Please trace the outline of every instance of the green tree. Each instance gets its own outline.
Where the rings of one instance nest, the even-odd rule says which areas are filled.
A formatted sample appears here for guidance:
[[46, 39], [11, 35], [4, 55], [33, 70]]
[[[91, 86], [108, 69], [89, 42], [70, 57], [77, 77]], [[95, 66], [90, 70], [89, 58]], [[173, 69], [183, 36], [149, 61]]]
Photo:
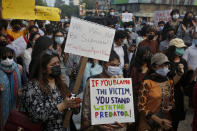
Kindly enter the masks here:
[[35, 4], [38, 5], [43, 6], [47, 6], [47, 5], [46, 1], [40, 0], [35, 0]]
[[85, 3], [86, 3], [86, 9], [95, 9], [96, 7], [96, 1], [94, 0], [81, 0], [80, 3], [80, 4]]
[[56, 7], [60, 8], [61, 6], [65, 4], [66, 3], [62, 0], [56, 0], [55, 3], [55, 7]]
[[73, 6], [75, 5], [69, 6], [64, 4], [64, 6], [63, 4], [60, 8], [62, 12], [61, 13], [62, 17], [68, 16], [69, 17], [74, 16], [78, 16], [79, 14], [79, 7], [77, 6]]

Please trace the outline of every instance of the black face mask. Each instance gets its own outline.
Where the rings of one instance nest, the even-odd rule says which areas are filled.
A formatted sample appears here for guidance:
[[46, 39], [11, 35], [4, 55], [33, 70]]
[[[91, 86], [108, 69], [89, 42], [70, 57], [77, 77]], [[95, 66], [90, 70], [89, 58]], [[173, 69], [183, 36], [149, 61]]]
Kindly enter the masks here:
[[173, 34], [168, 34], [168, 39], [170, 40], [176, 37], [175, 36], [174, 34]]
[[21, 28], [19, 26], [15, 26], [12, 28], [16, 31], [19, 31]]
[[60, 76], [61, 74], [61, 70], [60, 66], [55, 66], [51, 68], [51, 72], [50, 76], [54, 78]]
[[155, 39], [154, 38], [154, 35], [148, 35], [148, 39], [151, 40]]

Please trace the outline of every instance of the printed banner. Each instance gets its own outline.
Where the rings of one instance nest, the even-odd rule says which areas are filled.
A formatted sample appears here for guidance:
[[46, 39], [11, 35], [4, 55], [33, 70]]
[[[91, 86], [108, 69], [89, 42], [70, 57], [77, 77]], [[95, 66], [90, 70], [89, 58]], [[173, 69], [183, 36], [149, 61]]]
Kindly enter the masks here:
[[29, 1], [25, 0], [2, 0], [2, 9], [3, 7], [2, 13], [2, 17], [5, 19], [20, 19], [31, 20], [35, 20], [35, 0], [27, 0]]
[[122, 13], [122, 21], [124, 22], [128, 22], [132, 21], [133, 14], [131, 13]]
[[110, 55], [114, 37], [115, 33], [115, 30], [111, 28], [91, 22], [87, 21], [74, 17], [71, 18], [71, 23], [70, 25], [65, 48], [64, 52], [77, 55], [95, 59], [99, 60], [108, 61]]
[[43, 20], [56, 21], [60, 21], [60, 14], [61, 12], [59, 8], [48, 7], [42, 6], [36, 6], [36, 19], [39, 20]]
[[135, 122], [134, 110], [133, 99], [132, 83], [131, 78], [119, 78], [115, 79], [90, 79], [90, 91], [91, 111], [91, 123], [92, 125], [105, 124], [109, 123], [112, 124], [116, 122], [116, 121], [120, 123], [128, 123]]

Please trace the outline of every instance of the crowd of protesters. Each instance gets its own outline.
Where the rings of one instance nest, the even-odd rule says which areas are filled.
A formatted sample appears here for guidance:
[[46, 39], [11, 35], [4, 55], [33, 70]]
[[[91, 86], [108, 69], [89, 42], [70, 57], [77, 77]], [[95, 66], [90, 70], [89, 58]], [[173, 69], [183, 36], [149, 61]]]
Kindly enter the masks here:
[[[184, 98], [188, 97], [189, 108], [193, 108], [194, 114], [194, 118], [191, 124], [193, 131], [197, 131], [197, 85], [196, 81], [197, 73], [197, 23], [193, 12], [187, 12], [182, 20], [180, 16], [179, 10], [175, 9], [171, 12], [171, 20], [167, 22], [161, 21], [156, 25], [152, 25], [147, 22], [138, 21], [134, 19], [130, 22], [122, 22], [121, 17], [115, 16], [115, 10], [110, 8], [108, 16], [103, 13], [99, 16], [89, 16], [84, 19], [107, 26], [116, 30], [109, 60], [108, 62], [101, 61], [93, 59], [89, 59], [86, 65], [79, 91], [76, 98], [70, 98], [76, 81], [80, 66], [81, 57], [76, 55], [65, 53], [64, 50], [69, 29], [70, 24], [69, 20], [63, 23], [59, 22], [32, 21], [20, 20], [0, 20], [0, 130], [5, 131], [11, 111], [15, 109], [23, 111], [32, 123], [41, 123], [44, 131], [73, 131], [77, 130], [90, 131], [157, 131], [161, 130], [170, 131], [177, 131], [179, 126], [180, 121], [185, 120], [187, 111], [184, 102]], [[119, 123], [91, 126], [90, 94], [89, 78], [132, 78], [135, 119], [135, 123]], [[21, 55], [16, 55], [16, 52], [8, 46], [20, 37], [24, 38], [27, 44], [26, 50]], [[66, 114], [70, 109], [74, 112], [67, 128], [63, 128], [63, 122]]]

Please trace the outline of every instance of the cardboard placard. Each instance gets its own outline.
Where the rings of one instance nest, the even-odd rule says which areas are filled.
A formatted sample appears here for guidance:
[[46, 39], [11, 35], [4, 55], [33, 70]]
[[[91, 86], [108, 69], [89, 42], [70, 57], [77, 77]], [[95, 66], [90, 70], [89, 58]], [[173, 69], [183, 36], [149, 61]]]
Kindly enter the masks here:
[[114, 38], [115, 33], [115, 29], [114, 29], [100, 25], [92, 22], [86, 21], [75, 17], [71, 17], [71, 22], [67, 38], [65, 49], [64, 51], [67, 53], [69, 53], [77, 55], [95, 59], [99, 60], [108, 61], [109, 59], [110, 54]]
[[124, 123], [135, 122], [134, 110], [133, 99], [132, 83], [131, 78], [117, 78], [115, 79], [90, 79], [90, 91], [91, 111], [91, 124], [94, 125], [115, 123], [116, 121], [120, 123]]
[[2, 0], [2, 9], [3, 7], [2, 13], [2, 17], [5, 19], [20, 19], [31, 20], [35, 20], [35, 0], [27, 0], [29, 1], [25, 0]]
[[39, 20], [43, 20], [56, 21], [60, 21], [60, 14], [61, 12], [59, 8], [50, 7], [40, 6], [36, 6], [36, 19]]
[[134, 20], [131, 18], [133, 18], [133, 14], [131, 13], [122, 13], [122, 21], [125, 22], [129, 22]]
[[160, 21], [162, 21], [167, 22], [171, 20], [171, 15], [170, 17], [171, 10], [166, 10], [162, 11], [155, 11], [154, 14], [154, 23], [156, 24]]
[[10, 44], [9, 44], [6, 46], [14, 50], [15, 52], [16, 57], [17, 57], [23, 54], [26, 49], [27, 45], [26, 40], [25, 42], [24, 36], [22, 36], [18, 38]]

